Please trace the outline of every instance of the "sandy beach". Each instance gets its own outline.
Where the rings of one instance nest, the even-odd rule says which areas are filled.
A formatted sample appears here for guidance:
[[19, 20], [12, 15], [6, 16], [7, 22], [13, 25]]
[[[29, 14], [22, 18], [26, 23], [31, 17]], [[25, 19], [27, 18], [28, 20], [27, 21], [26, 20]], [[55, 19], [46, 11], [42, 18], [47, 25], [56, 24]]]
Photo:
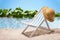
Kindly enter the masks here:
[[34, 37], [30, 38], [27, 37], [21, 33], [23, 30], [24, 29], [0, 29], [0, 40], [60, 40], [60, 29], [53, 29], [57, 32], [52, 34], [47, 34]]

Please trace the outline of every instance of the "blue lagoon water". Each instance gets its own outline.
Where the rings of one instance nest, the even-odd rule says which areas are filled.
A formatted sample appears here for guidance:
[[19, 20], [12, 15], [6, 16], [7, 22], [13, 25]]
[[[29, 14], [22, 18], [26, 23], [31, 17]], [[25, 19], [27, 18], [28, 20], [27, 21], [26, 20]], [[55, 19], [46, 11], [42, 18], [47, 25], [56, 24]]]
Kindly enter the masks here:
[[11, 18], [3, 17], [1, 18], [0, 19], [0, 28], [24, 28], [25, 26], [26, 25], [20, 22], [22, 21], [27, 21], [27, 22], [31, 19], [23, 19]]
[[[20, 21], [24, 21], [29, 22], [31, 19], [26, 18], [28, 19], [20, 19], [14, 18], [10, 18], [2, 17], [4, 18], [0, 18], [0, 28], [25, 28], [27, 26]], [[60, 28], [60, 18], [55, 18], [55, 21], [53, 22], [48, 22], [50, 27], [53, 28]], [[44, 26], [46, 25], [44, 24], [43, 24]]]

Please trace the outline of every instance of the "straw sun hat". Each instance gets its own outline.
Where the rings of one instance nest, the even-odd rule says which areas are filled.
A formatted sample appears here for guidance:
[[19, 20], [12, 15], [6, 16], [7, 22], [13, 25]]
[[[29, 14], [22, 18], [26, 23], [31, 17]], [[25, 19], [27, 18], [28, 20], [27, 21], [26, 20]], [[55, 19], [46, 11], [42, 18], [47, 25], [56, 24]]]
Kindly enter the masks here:
[[52, 9], [47, 7], [43, 7], [42, 11], [43, 11], [44, 16], [48, 21], [53, 22], [54, 20], [55, 15], [55, 11]]

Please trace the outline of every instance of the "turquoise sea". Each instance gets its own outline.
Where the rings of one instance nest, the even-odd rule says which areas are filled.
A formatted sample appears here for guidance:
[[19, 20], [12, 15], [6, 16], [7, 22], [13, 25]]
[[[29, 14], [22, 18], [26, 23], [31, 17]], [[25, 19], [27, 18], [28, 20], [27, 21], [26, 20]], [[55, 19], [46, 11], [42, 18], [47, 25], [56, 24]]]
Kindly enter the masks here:
[[[32, 19], [24, 18], [26, 19], [22, 19], [12, 18], [11, 18], [4, 17], [0, 18], [0, 28], [16, 28], [14, 29], [19, 28], [25, 28], [27, 26], [20, 21], [24, 21], [28, 22]], [[51, 29], [52, 28], [60, 28], [60, 18], [55, 18], [54, 22], [48, 22], [48, 23]], [[43, 26], [47, 25], [43, 23]]]

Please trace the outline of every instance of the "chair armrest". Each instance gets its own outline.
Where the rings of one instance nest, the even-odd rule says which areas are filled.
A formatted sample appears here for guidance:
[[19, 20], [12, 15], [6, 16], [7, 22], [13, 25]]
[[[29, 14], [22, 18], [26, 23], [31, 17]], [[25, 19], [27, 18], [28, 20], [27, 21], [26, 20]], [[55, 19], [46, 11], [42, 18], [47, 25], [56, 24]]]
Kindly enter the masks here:
[[21, 21], [23, 23], [30, 26], [35, 27], [37, 26], [35, 25], [33, 25], [33, 24], [29, 22]]

